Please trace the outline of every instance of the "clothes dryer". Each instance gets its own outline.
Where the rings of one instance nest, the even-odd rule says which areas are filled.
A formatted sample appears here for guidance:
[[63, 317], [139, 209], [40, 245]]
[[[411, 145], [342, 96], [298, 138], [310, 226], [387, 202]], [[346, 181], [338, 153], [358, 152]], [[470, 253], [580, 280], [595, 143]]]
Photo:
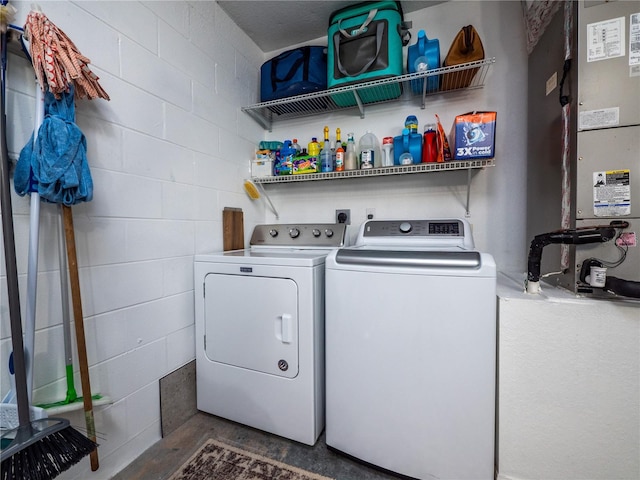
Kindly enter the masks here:
[[342, 224], [324, 224], [274, 225], [257, 225], [252, 234], [249, 249], [196, 255], [194, 267], [195, 285], [197, 409], [309, 445], [313, 445], [324, 428], [324, 291], [325, 259], [330, 250], [344, 245], [346, 226]]
[[495, 396], [496, 356], [496, 267], [492, 256], [475, 250], [469, 224], [464, 220], [368, 221], [361, 226], [355, 246], [336, 249], [326, 259], [326, 323], [327, 409], [326, 442], [329, 447], [381, 468], [417, 479], [490, 480], [494, 478]]

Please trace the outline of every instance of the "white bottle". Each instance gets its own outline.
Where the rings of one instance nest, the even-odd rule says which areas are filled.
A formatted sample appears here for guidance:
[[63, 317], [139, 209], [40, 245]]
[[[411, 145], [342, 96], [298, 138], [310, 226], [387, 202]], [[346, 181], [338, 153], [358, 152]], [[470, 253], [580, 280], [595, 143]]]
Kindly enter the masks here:
[[359, 168], [357, 155], [355, 147], [354, 137], [354, 133], [348, 133], [348, 139], [347, 144], [345, 152], [345, 170], [355, 170]]
[[369, 129], [366, 134], [359, 139], [359, 149], [360, 169], [366, 169], [381, 167], [382, 163], [380, 147], [378, 139]]

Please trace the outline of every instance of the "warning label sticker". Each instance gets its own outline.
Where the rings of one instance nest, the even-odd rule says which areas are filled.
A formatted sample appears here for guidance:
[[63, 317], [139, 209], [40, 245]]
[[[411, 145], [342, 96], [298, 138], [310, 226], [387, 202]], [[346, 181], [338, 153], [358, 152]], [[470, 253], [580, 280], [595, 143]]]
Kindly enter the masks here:
[[613, 170], [609, 171], [593, 172], [593, 179], [594, 185], [593, 190], [594, 212], [595, 217], [620, 216], [630, 215], [631, 205], [630, 170]]

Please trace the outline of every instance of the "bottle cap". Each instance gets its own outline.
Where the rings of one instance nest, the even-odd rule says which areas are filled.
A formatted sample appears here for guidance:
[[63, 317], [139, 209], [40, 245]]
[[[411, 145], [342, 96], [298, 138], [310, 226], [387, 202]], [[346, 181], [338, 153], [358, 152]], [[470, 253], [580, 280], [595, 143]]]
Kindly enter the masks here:
[[408, 152], [402, 153], [399, 158], [399, 163], [402, 165], [408, 165], [413, 163], [413, 157], [411, 153]]
[[392, 144], [393, 142], [393, 137], [384, 137], [383, 140], [383, 145], [386, 144]]

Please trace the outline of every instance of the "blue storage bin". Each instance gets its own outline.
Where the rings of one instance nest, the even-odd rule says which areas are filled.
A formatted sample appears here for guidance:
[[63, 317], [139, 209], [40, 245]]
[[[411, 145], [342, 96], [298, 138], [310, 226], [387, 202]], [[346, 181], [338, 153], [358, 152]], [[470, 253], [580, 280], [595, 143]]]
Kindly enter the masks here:
[[326, 46], [305, 46], [284, 52], [261, 65], [261, 83], [260, 87], [261, 103], [282, 98], [325, 90], [327, 86], [327, 80], [326, 71], [327, 67]]

